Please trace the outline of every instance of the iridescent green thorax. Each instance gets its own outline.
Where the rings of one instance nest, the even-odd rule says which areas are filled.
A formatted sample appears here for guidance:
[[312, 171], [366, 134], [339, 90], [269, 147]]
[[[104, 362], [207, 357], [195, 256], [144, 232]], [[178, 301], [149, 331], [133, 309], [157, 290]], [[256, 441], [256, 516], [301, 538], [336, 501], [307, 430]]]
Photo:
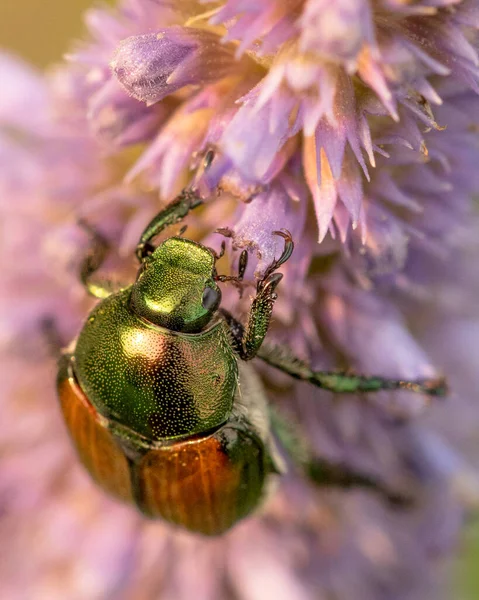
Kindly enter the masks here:
[[131, 306], [135, 313], [153, 323], [172, 330], [192, 333], [201, 331], [212, 317], [221, 299], [221, 295], [213, 277], [215, 269], [215, 259], [212, 253], [205, 247], [190, 240], [172, 237], [162, 243], [144, 263], [137, 280], [132, 289]]
[[186, 334], [168, 330], [154, 325], [137, 316], [130, 308], [131, 287], [104, 300], [93, 311], [79, 336], [76, 348], [74, 370], [81, 387], [94, 406], [101, 414], [151, 440], [194, 434], [207, 431], [225, 422], [230, 415], [237, 381], [237, 361], [232, 349], [227, 324], [221, 318], [199, 334]]

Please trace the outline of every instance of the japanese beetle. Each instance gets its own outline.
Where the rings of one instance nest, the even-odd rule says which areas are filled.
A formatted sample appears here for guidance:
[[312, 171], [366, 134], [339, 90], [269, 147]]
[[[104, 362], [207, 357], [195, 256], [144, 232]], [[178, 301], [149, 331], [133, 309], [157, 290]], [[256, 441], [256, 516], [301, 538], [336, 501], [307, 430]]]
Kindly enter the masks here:
[[276, 436], [306, 473], [321, 485], [359, 485], [373, 488], [392, 500], [393, 495], [369, 477], [318, 460], [301, 444], [281, 418], [269, 410], [262, 384], [247, 361], [256, 356], [296, 378], [336, 392], [355, 392], [405, 388], [428, 394], [441, 394], [443, 382], [430, 380], [410, 382], [329, 372], [316, 372], [285, 350], [263, 344], [277, 295], [275, 291], [283, 275], [276, 271], [291, 255], [294, 244], [288, 231], [272, 232], [285, 238], [283, 254], [269, 266], [258, 283], [245, 327], [220, 307], [221, 293], [217, 283], [229, 280], [242, 281], [247, 261], [246, 250], [241, 255], [238, 276], [218, 276], [215, 266], [217, 255], [204, 245], [181, 237], [171, 237], [155, 248], [151, 242], [166, 226], [177, 223], [203, 201], [188, 189], [156, 216], [140, 238], [136, 253], [141, 265], [135, 283], [115, 291], [109, 283], [94, 283], [91, 277], [102, 262], [104, 246], [96, 235], [96, 247], [82, 262], [81, 277], [89, 292], [102, 299], [89, 315], [76, 341], [59, 361], [58, 390], [63, 416], [81, 461], [98, 484], [116, 498], [136, 505], [144, 515], [160, 518], [191, 531], [207, 535], [222, 534], [260, 505], [269, 477], [283, 470], [272, 436], [273, 422]]

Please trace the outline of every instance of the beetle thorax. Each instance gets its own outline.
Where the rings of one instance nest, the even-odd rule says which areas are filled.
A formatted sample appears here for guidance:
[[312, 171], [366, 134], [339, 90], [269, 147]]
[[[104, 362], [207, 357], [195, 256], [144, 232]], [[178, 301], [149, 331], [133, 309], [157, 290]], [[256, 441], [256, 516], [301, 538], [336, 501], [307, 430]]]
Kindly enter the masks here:
[[132, 288], [131, 303], [132, 310], [138, 315], [153, 323], [175, 331], [190, 332], [200, 332], [208, 323], [215, 313], [220, 301], [220, 292], [214, 280], [215, 256], [205, 247], [192, 241], [179, 238], [170, 238], [160, 245], [150, 257], [146, 259]]
[[144, 437], [153, 440], [201, 433], [220, 425], [229, 419], [237, 382], [237, 362], [229, 343], [227, 326], [221, 318], [199, 334], [179, 333], [150, 324], [139, 318], [129, 308], [130, 289], [127, 289], [104, 300], [92, 312], [80, 334], [76, 345], [74, 370], [80, 386], [98, 412], [102, 415]]

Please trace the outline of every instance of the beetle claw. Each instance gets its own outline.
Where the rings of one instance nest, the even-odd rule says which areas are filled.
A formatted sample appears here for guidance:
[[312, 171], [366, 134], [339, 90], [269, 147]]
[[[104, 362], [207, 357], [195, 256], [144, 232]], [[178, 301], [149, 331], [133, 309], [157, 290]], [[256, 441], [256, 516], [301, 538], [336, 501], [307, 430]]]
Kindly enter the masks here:
[[272, 231], [273, 235], [277, 235], [281, 237], [285, 240], [284, 248], [282, 253], [278, 260], [276, 258], [266, 270], [261, 280], [259, 285], [263, 286], [270, 276], [283, 264], [290, 258], [294, 249], [294, 243], [290, 232], [285, 229], [276, 231]]
[[273, 294], [274, 291], [283, 277], [283, 273], [274, 273], [269, 275], [266, 279], [261, 280], [258, 287], [258, 291], [268, 292], [269, 294]]
[[294, 249], [294, 244], [291, 233], [285, 229], [280, 230], [271, 232], [275, 235], [282, 237], [285, 241], [284, 249], [282, 254], [276, 262], [276, 268], [277, 268], [287, 261], [291, 256]]

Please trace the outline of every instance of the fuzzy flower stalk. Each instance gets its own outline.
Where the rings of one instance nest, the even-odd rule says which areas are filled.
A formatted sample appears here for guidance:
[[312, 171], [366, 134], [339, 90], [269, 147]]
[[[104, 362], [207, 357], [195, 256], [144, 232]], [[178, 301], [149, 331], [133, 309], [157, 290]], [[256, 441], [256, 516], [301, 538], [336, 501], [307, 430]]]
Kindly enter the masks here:
[[[3, 595], [10, 599], [239, 599], [435, 600], [442, 597], [448, 562], [467, 514], [479, 503], [479, 486], [473, 457], [477, 454], [479, 359], [478, 269], [479, 111], [479, 0], [221, 0], [122, 0], [114, 9], [96, 8], [86, 12], [87, 35], [54, 70], [43, 76], [10, 55], [1, 55], [0, 68], [4, 89], [0, 102], [0, 203], [4, 265], [1, 297], [2, 407], [0, 481], [2, 545], [0, 567]], [[104, 271], [128, 282], [134, 277], [134, 250], [140, 234], [153, 216], [188, 185], [194, 185], [206, 204], [188, 217], [188, 236], [220, 250], [219, 227], [229, 234], [223, 270], [235, 273], [241, 250], [247, 249], [250, 258], [244, 279], [255, 281], [281, 252], [283, 240], [271, 232], [287, 228], [297, 245], [292, 257], [283, 267], [269, 340], [284, 343], [316, 369], [345, 369], [399, 379], [446, 377], [451, 391], [444, 401], [402, 391], [365, 395], [333, 395], [256, 364], [272, 404], [296, 424], [317, 458], [361, 472], [390, 489], [408, 490], [414, 501], [402, 510], [367, 488], [319, 487], [291, 467], [258, 511], [220, 538], [206, 539], [142, 517], [132, 508], [111, 501], [88, 479], [72, 450], [55, 397], [55, 363], [50, 346], [73, 340], [92, 306], [78, 278], [79, 266], [91, 243], [85, 222], [109, 241], [110, 251]], [[251, 299], [224, 285], [224, 304], [234, 315], [244, 316]], [[206, 170], [201, 164], [211, 150], [215, 156]]]

